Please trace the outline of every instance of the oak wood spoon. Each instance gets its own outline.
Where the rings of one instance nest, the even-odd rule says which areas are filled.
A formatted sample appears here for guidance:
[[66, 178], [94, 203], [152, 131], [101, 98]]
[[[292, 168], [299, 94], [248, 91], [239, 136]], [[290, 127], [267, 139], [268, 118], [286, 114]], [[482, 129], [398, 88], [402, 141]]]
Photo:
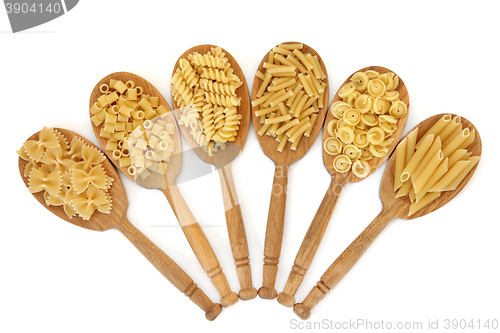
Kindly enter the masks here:
[[[176, 216], [184, 234], [203, 269], [209, 277], [221, 296], [220, 304], [224, 307], [232, 305], [238, 300], [237, 294], [232, 292], [218, 260], [208, 240], [182, 196], [176, 185], [176, 180], [182, 168], [182, 151], [180, 134], [176, 125], [176, 130], [172, 138], [175, 142], [175, 148], [168, 163], [167, 170], [165, 175], [159, 173], [151, 172], [151, 175], [144, 179], [132, 176], [127, 171], [127, 167], [120, 167], [118, 161], [113, 158], [112, 151], [106, 149], [108, 139], [104, 138], [99, 135], [101, 129], [103, 125], [96, 126], [92, 123], [93, 130], [99, 143], [104, 149], [105, 153], [120, 171], [126, 176], [145, 188], [152, 189], [157, 189], [163, 192]], [[145, 79], [137, 75], [126, 72], [116, 72], [105, 77], [97, 83], [92, 92], [90, 97], [89, 108], [93, 105], [102, 94], [100, 91], [101, 84], [109, 83], [110, 79], [115, 79], [120, 80], [125, 83], [129, 80], [133, 80], [137, 86], [141, 86], [145, 94], [159, 97], [159, 104], [164, 106], [170, 111], [170, 107], [159, 91], [149, 82]], [[176, 124], [172, 111], [168, 113], [165, 120], [172, 124]]]
[[[338, 284], [347, 273], [362, 256], [375, 239], [390, 222], [397, 217], [407, 220], [418, 218], [436, 210], [443, 206], [456, 196], [466, 185], [474, 174], [478, 164], [475, 165], [455, 190], [441, 192], [440, 197], [408, 217], [410, 202], [409, 196], [395, 198], [394, 183], [395, 154], [392, 154], [388, 162], [382, 178], [379, 194], [382, 204], [382, 209], [380, 213], [342, 253], [326, 271], [302, 303], [295, 304], [293, 310], [302, 319], [308, 319], [314, 306], [324, 298], [328, 292]], [[417, 139], [418, 141], [432, 125], [445, 114], [440, 114], [431, 117], [425, 120], [415, 127], [419, 128]], [[481, 155], [482, 147], [482, 143], [479, 134], [476, 129], [475, 140], [467, 149], [474, 156]], [[462, 124], [471, 130], [476, 128], [471, 122], [462, 117]]]
[[[247, 137], [250, 120], [250, 99], [248, 87], [243, 73], [238, 63], [226, 50], [222, 49], [236, 75], [244, 82], [236, 91], [237, 96], [242, 98], [240, 104], [237, 108], [237, 112], [242, 116], [237, 134], [234, 142], [227, 142], [224, 150], [219, 149], [211, 156], [203, 150], [190, 133], [190, 129], [188, 127], [181, 125], [179, 127], [184, 137], [190, 146], [202, 161], [212, 164], [218, 169], [223, 198], [227, 228], [233, 257], [241, 289], [239, 293], [240, 300], [249, 300], [255, 298], [257, 294], [256, 290], [252, 285], [252, 280], [250, 264], [248, 244], [242, 215], [231, 170], [232, 162], [239, 154], [243, 148]], [[194, 52], [201, 54], [205, 54], [218, 46], [206, 44], [196, 46], [189, 49], [182, 54], [176, 62], [172, 73], [172, 77], [179, 66], [179, 59], [188, 59], [188, 56]], [[171, 100], [176, 120], [179, 121], [182, 113], [179, 106], [173, 98]]]
[[[296, 257], [283, 292], [278, 295], [277, 301], [281, 304], [287, 307], [292, 307], [295, 303], [294, 296], [298, 289], [313, 260], [315, 254], [319, 246], [332, 215], [339, 196], [344, 186], [348, 183], [354, 183], [365, 179], [355, 176], [351, 169], [344, 173], [340, 173], [335, 170], [333, 166], [333, 162], [336, 156], [330, 155], [322, 148], [323, 159], [325, 167], [331, 175], [331, 181], [328, 189], [307, 231]], [[370, 174], [385, 161], [389, 158], [390, 154], [397, 144], [404, 130], [408, 116], [408, 111], [406, 115], [398, 119], [397, 125], [397, 129], [391, 137], [395, 140], [388, 148], [388, 154], [380, 158], [373, 158], [368, 162], [371, 169]], [[399, 84], [396, 90], [399, 94], [399, 98], [409, 107], [409, 97], [407, 89], [403, 81], [400, 79]], [[386, 68], [377, 66], [372, 66], [360, 69], [358, 72], [363, 72], [369, 70], [374, 70], [381, 74], [392, 71]], [[328, 126], [328, 123], [334, 118], [332, 112], [328, 112], [324, 126]], [[330, 136], [325, 127], [323, 130], [323, 145]], [[337, 92], [330, 105], [338, 101], [342, 100]], [[349, 82], [352, 75], [350, 75], [342, 85], [342, 87]]]
[[[107, 158], [102, 164], [107, 175], [113, 178], [114, 182], [109, 191], [112, 198], [112, 208], [110, 214], [104, 214], [96, 211], [87, 222], [77, 215], [71, 219], [66, 215], [62, 206], [46, 205], [43, 192], [32, 193], [35, 198], [47, 209], [60, 218], [77, 226], [91, 230], [100, 231], [115, 229], [121, 232], [150, 262], [162, 275], [180, 291], [188, 297], [205, 312], [205, 317], [209, 320], [214, 320], [220, 314], [222, 307], [218, 304], [212, 302], [205, 294], [181, 268], [168, 256], [150, 240], [128, 221], [126, 214], [128, 203], [124, 186], [116, 170]], [[54, 128], [64, 136], [69, 143], [76, 136], [84, 141], [87, 145], [97, 149], [100, 149], [85, 138], [69, 130], [58, 128]], [[24, 176], [24, 171], [29, 161], [19, 158], [19, 170], [24, 183], [28, 187], [29, 178]], [[31, 136], [28, 140], [38, 140], [40, 131]]]
[[[277, 151], [277, 143], [273, 137], [265, 135], [259, 136], [257, 133], [257, 138], [262, 149], [265, 155], [273, 161], [275, 165], [275, 169], [267, 223], [265, 240], [264, 255], [263, 278], [263, 284], [258, 293], [261, 298], [268, 299], [274, 299], [277, 295], [275, 284], [282, 244], [283, 232], [285, 219], [286, 197], [286, 192], [289, 168], [292, 163], [302, 158], [313, 144], [320, 132], [326, 113], [329, 98], [328, 77], [326, 68], [320, 56], [314, 49], [304, 43], [301, 53], [310, 53], [317, 56], [320, 64], [327, 77], [324, 82], [328, 85], [325, 90], [323, 108], [321, 108], [317, 114], [318, 117], [309, 137], [301, 139], [300, 143], [295, 151], [289, 149], [285, 149], [281, 152]], [[259, 110], [260, 106], [252, 107], [252, 120], [256, 134], [261, 126], [259, 117], [255, 117], [255, 111]], [[261, 79], [254, 79], [252, 90], [252, 100], [256, 99], [256, 95], [262, 83]], [[258, 66], [258, 71], [265, 72], [264, 63], [268, 58], [267, 52]]]

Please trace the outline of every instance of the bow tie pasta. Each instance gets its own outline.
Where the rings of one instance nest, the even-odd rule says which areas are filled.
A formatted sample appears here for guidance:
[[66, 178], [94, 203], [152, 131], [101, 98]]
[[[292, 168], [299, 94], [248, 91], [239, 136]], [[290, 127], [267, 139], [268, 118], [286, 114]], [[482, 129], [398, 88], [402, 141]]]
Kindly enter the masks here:
[[85, 144], [82, 140], [75, 136], [69, 145], [61, 133], [55, 130], [44, 127], [40, 132], [38, 141], [34, 140], [26, 141], [17, 153], [23, 159], [29, 161], [23, 175], [29, 179], [28, 188], [31, 193], [44, 192], [44, 198], [47, 206], [63, 206], [64, 211], [71, 220], [76, 214], [85, 220], [89, 220], [96, 209], [102, 213], [109, 214], [112, 206], [112, 200], [108, 192], [114, 179], [108, 176], [101, 164], [105, 159], [104, 155], [98, 150]]

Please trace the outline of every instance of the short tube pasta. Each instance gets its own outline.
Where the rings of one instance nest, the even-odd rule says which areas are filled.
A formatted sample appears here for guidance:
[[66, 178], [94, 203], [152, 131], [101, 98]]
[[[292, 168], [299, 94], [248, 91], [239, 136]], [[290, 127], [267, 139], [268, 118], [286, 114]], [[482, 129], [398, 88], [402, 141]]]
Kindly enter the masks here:
[[260, 137], [265, 134], [276, 138], [277, 150], [282, 153], [289, 142], [291, 151], [296, 150], [302, 137], [309, 137], [312, 132], [318, 117], [316, 113], [325, 105], [325, 90], [327, 89], [325, 72], [321, 67], [318, 57], [302, 51], [304, 45], [296, 43], [292, 44], [283, 44], [274, 48], [268, 53], [267, 60], [263, 63], [264, 73], [258, 71], [255, 79], [262, 80], [261, 84], [251, 104], [259, 109], [254, 109], [255, 116], [260, 118], [261, 127], [257, 129], [257, 133]]
[[[422, 137], [415, 145], [417, 129], [407, 136], [396, 148], [395, 163], [395, 172], [394, 191], [398, 191], [395, 196], [399, 198], [408, 195], [412, 201], [408, 214], [410, 216], [439, 197], [442, 191], [454, 191], [480, 159], [480, 156], [470, 156], [466, 149], [475, 141], [468, 139], [474, 131], [470, 131], [469, 128], [462, 129], [461, 117], [448, 114], [439, 119]], [[404, 165], [404, 169], [399, 176], [399, 171]], [[446, 141], [446, 145], [441, 143]]]

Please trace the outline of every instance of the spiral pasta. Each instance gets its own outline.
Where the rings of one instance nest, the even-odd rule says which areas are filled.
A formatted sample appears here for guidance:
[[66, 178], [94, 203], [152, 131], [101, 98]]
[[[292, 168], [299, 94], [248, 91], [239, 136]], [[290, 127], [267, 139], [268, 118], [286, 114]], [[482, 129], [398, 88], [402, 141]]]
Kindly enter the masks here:
[[238, 97], [237, 90], [243, 83], [238, 76], [234, 74], [228, 59], [220, 47], [215, 47], [205, 54], [193, 53], [179, 60], [179, 66], [171, 79], [171, 89], [173, 98], [179, 106], [182, 112], [179, 124], [188, 127], [193, 138], [211, 157], [219, 146], [222, 150], [225, 142], [235, 140], [241, 117], [237, 112], [237, 108], [240, 104], [241, 97]]
[[[329, 135], [325, 142], [324, 147], [325, 152], [332, 155], [345, 156], [351, 160], [352, 165], [346, 162], [344, 158], [340, 159], [336, 165], [334, 160], [334, 169], [340, 172], [345, 172], [351, 168], [356, 177], [363, 178], [369, 175], [371, 171], [367, 161], [375, 157], [382, 157], [387, 155], [389, 146], [394, 140], [391, 136], [397, 129], [397, 119], [402, 117], [408, 112], [408, 106], [399, 99], [399, 93], [395, 90], [399, 84], [399, 78], [390, 72], [381, 74], [373, 70], [368, 70], [364, 72], [358, 72], [352, 75], [349, 82], [340, 88], [337, 95], [342, 99], [333, 103], [330, 108], [333, 118], [327, 125], [327, 131]], [[342, 168], [337, 164], [342, 162]], [[333, 147], [334, 141], [337, 146]]]

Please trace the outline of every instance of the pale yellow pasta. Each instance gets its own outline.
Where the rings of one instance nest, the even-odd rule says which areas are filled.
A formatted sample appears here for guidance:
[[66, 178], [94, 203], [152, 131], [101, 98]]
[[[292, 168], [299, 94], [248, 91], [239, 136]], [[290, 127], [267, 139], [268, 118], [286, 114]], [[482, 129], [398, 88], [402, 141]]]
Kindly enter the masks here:
[[[422, 190], [422, 189], [427, 182], [443, 160], [444, 156], [443, 151], [440, 149], [433, 155], [431, 159], [426, 165], [422, 172], [417, 176], [413, 182], [413, 188], [416, 193]], [[425, 163], [422, 159], [423, 164]]]
[[425, 197], [425, 194], [429, 192], [429, 191], [449, 169], [448, 159], [444, 159], [432, 174], [425, 184], [422, 189], [415, 194], [415, 201], [419, 202], [424, 195]]
[[268, 53], [267, 60], [263, 64], [266, 73], [258, 72], [255, 76], [263, 81], [251, 105], [260, 108], [254, 112], [262, 125], [257, 131], [258, 136], [264, 134], [275, 137], [278, 145], [277, 150], [282, 152], [289, 141], [291, 150], [296, 150], [302, 137], [309, 137], [317, 118], [316, 114], [324, 105], [324, 94], [327, 87], [325, 82], [326, 76], [321, 66], [318, 58], [308, 53], [303, 53], [298, 50], [304, 47], [300, 44], [287, 45], [286, 47], [276, 47]]
[[403, 182], [407, 181], [411, 177], [413, 173], [417, 168], [420, 162], [423, 158], [432, 144], [434, 140], [434, 135], [431, 134], [426, 136], [422, 141], [422, 143], [418, 149], [415, 152], [405, 167], [401, 175], [401, 181]]
[[342, 173], [346, 172], [350, 169], [352, 162], [347, 156], [343, 155], [338, 155], [334, 160], [333, 162], [333, 166], [336, 171]]
[[471, 162], [470, 160], [462, 160], [457, 162], [454, 166], [449, 169], [446, 173], [429, 191], [430, 192], [439, 192], [444, 190]]
[[394, 191], [395, 191], [401, 187], [403, 183], [401, 180], [401, 175], [403, 171], [406, 164], [406, 150], [408, 139], [406, 138], [402, 140], [395, 150], [395, 157], [394, 180]]
[[368, 176], [370, 172], [370, 166], [367, 161], [361, 160], [357, 160], [353, 162], [352, 166], [352, 170], [355, 176], [359, 178], [364, 178]]
[[420, 201], [411, 203], [408, 215], [409, 216], [413, 215], [414, 213], [430, 203], [438, 198], [441, 194], [440, 192], [436, 192], [432, 193], [432, 192], [424, 195]]
[[456, 189], [461, 182], [469, 172], [479, 161], [481, 157], [482, 156], [472, 156], [467, 159], [470, 163], [446, 186], [445, 186], [444, 190], [446, 191], [450, 191]]
[[332, 155], [336, 155], [341, 153], [342, 151], [342, 143], [339, 139], [334, 137], [331, 137], [324, 141], [324, 149], [328, 154]]
[[[413, 180], [420, 175], [421, 172], [424, 171], [427, 166], [427, 165], [438, 151], [442, 149], [441, 141], [439, 137], [440, 136], [434, 138], [434, 140], [432, 144], [425, 155], [424, 156], [418, 166], [415, 170], [412, 175]], [[446, 159], [446, 156], [442, 157]]]
[[[413, 214], [423, 207], [439, 197], [442, 191], [450, 191], [455, 190], [480, 159], [480, 156], [473, 156], [465, 149], [475, 141], [470, 139], [471, 134], [475, 138], [475, 130], [471, 131], [467, 128], [463, 129], [460, 116], [456, 116], [452, 119], [452, 115], [448, 114], [439, 119], [424, 135], [420, 141], [409, 149], [405, 138], [396, 149], [396, 168], [401, 168], [402, 161], [406, 160], [405, 168], [398, 180], [407, 182], [398, 184], [399, 190], [395, 197], [401, 197], [408, 194], [411, 201], [409, 215]], [[402, 151], [413, 156], [408, 161], [408, 156], [404, 156], [398, 151]], [[394, 191], [398, 190], [396, 184], [398, 179], [395, 179]], [[415, 142], [416, 135], [413, 135], [411, 142]], [[416, 168], [412, 171], [414, 164], [418, 164]], [[411, 174], [411, 181], [409, 178], [407, 174]], [[432, 137], [434, 142], [429, 144]], [[399, 174], [395, 171], [395, 177]], [[418, 128], [411, 133], [417, 132]]]
[[466, 129], [464, 129], [449, 142], [443, 149], [443, 153], [445, 157], [448, 157], [454, 152], [467, 140], [470, 135], [470, 131], [467, 127]]
[[[95, 210], [109, 214], [111, 207], [111, 199], [107, 192], [111, 186], [113, 179], [107, 176], [101, 164], [105, 158], [99, 151], [84, 144], [82, 140], [75, 136], [69, 146], [64, 136], [60, 132], [44, 127], [40, 133], [38, 141], [31, 140], [24, 143], [22, 148], [17, 152], [21, 158], [29, 161], [25, 171], [25, 177], [28, 177], [28, 189], [33, 193], [44, 191], [44, 197], [46, 205], [61, 206], [70, 220], [77, 214], [84, 219], [89, 219]], [[40, 155], [38, 162], [34, 159]], [[53, 136], [57, 142], [53, 141]]]

